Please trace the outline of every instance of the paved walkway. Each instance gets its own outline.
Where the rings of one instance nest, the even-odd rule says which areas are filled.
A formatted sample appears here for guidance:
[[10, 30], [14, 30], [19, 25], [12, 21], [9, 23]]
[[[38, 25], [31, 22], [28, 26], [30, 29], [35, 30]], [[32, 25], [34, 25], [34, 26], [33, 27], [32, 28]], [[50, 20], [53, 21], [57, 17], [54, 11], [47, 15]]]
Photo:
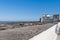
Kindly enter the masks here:
[[[55, 32], [56, 25], [54, 25], [54, 26], [43, 32], [34, 37], [28, 40], [56, 40], [57, 38], [57, 34]], [[58, 38], [60, 39], [60, 35]]]

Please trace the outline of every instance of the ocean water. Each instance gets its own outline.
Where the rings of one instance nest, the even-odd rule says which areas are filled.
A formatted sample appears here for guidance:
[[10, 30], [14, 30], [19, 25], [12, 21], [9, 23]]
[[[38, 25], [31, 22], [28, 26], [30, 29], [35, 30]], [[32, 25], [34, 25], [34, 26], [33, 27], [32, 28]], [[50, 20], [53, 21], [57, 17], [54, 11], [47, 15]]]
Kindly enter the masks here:
[[39, 22], [37, 21], [0, 21], [0, 24], [3, 24], [15, 22]]

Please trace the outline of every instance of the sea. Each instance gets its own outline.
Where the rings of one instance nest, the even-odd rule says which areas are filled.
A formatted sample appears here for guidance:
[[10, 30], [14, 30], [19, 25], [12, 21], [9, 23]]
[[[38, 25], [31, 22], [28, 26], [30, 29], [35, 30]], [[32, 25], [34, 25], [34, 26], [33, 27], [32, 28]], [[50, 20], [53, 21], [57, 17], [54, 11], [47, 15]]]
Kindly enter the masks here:
[[36, 21], [0, 21], [0, 24], [3, 24], [15, 22], [38, 22]]

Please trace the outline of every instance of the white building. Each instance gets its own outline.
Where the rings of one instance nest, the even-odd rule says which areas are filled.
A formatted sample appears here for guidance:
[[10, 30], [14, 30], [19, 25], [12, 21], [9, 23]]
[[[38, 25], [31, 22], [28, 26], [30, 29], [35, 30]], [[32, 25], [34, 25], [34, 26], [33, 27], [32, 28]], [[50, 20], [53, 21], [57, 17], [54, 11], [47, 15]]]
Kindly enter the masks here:
[[60, 15], [59, 14], [51, 15], [46, 14], [42, 16], [41, 21], [41, 22], [46, 23], [58, 22], [60, 19]]

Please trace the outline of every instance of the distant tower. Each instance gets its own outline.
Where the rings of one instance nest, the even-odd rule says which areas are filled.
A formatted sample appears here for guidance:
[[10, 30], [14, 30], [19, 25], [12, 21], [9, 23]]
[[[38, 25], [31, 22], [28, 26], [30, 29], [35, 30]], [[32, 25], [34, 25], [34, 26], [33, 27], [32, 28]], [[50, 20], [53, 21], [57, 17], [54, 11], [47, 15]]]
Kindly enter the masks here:
[[59, 22], [59, 14], [55, 14], [54, 16], [53, 14], [53, 22]]
[[60, 13], [59, 15], [59, 23], [60, 21]]
[[40, 17], [39, 22], [41, 22], [41, 18]]

